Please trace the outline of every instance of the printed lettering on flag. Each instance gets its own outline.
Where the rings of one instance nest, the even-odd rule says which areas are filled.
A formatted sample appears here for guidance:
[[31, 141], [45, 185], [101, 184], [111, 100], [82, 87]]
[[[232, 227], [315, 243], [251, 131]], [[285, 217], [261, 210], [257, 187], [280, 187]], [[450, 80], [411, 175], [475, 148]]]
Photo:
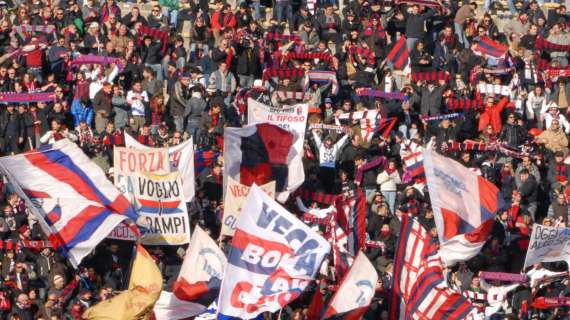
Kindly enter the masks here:
[[[195, 174], [194, 161], [193, 140], [191, 138], [177, 145], [172, 146], [167, 149], [170, 163], [170, 172], [176, 171], [180, 172], [185, 202], [189, 202], [194, 198], [195, 192]], [[143, 151], [156, 150], [158, 149], [146, 146], [140, 143], [129, 134], [125, 133], [125, 143], [126, 147]], [[155, 174], [161, 174], [158, 172], [151, 172]]]
[[190, 239], [189, 219], [186, 204], [183, 199], [181, 178], [178, 172], [174, 172], [168, 175], [158, 176], [160, 175], [142, 174], [130, 175], [126, 178], [133, 178], [132, 184], [134, 188], [135, 207], [139, 215], [143, 220], [142, 236], [141, 240], [143, 244], [150, 245], [179, 245], [188, 243]]
[[351, 319], [357, 319], [362, 316], [371, 302], [375, 294], [376, 284], [378, 280], [378, 275], [374, 267], [363, 252], [360, 251], [354, 261], [347, 274], [342, 281], [338, 290], [334, 295], [326, 312], [323, 318], [326, 319], [334, 315], [342, 315], [350, 313]]
[[115, 180], [118, 173], [131, 174], [142, 172], [150, 172], [158, 175], [167, 174], [171, 172], [169, 163], [168, 152], [166, 148], [154, 148], [146, 150], [139, 150], [131, 148], [120, 147], [114, 146], [114, 164]]
[[239, 128], [225, 127], [224, 132], [224, 186], [226, 186], [230, 177], [242, 184], [249, 186], [253, 184], [262, 185], [272, 181], [276, 182], [276, 199], [281, 202], [285, 202], [290, 194], [304, 182], [304, 173], [302, 159], [302, 151], [297, 151], [296, 146], [302, 145], [304, 137], [273, 124], [267, 123], [258, 123]]
[[104, 172], [84, 154], [78, 146], [66, 138], [40, 151], [0, 158], [0, 168], [21, 197], [26, 200], [28, 206], [37, 217], [43, 230], [47, 235], [54, 248], [60, 250], [74, 266], [78, 265], [113, 228], [127, 217], [136, 220], [138, 215], [128, 201], [107, 178]]
[[236, 227], [236, 231], [231, 243], [229, 256], [219, 300], [219, 311], [221, 316], [236, 317], [242, 319], [251, 319], [264, 312], [276, 312], [298, 297], [315, 277], [323, 260], [330, 250], [330, 244], [324, 239], [271, 198], [257, 186], [252, 185]]
[[184, 301], [192, 301], [197, 302], [205, 306], [209, 305], [218, 295], [223, 272], [227, 263], [227, 259], [224, 254], [215, 242], [209, 236], [205, 231], [198, 226], [195, 228], [178, 277], [173, 286], [172, 291], [177, 298]]
[[570, 228], [563, 228], [551, 227], [538, 224], [533, 224], [533, 228], [529, 246], [527, 252], [524, 265], [524, 268], [531, 266], [535, 263], [540, 262], [550, 262], [565, 261], [570, 264]]
[[115, 227], [107, 237], [109, 239], [121, 240], [128, 241], [136, 241], [137, 237], [134, 233], [129, 225], [124, 222], [121, 222], [120, 224]]
[[[287, 188], [288, 193], [295, 191], [301, 185], [304, 180], [304, 172], [301, 159], [303, 154], [303, 148], [306, 125], [308, 117], [308, 104], [298, 104], [290, 106], [285, 106], [281, 108], [275, 108], [261, 103], [249, 97], [248, 102], [248, 124], [266, 123], [270, 123], [278, 126], [295, 134], [297, 138], [295, 140], [293, 147], [289, 154], [292, 159], [290, 166], [290, 172], [299, 172], [300, 176], [296, 177], [297, 181], [291, 181]], [[278, 199], [283, 199], [285, 195], [279, 195]]]
[[[243, 185], [231, 178], [228, 178], [228, 183], [226, 187], [227, 188], [224, 199], [224, 211], [221, 232], [222, 235], [233, 236], [235, 232], [236, 223], [241, 211], [244, 202], [249, 192], [250, 187]], [[275, 182], [273, 181], [259, 187], [268, 194], [271, 198], [275, 199]]]
[[425, 173], [439, 238], [441, 242], [441, 251], [442, 257], [449, 266], [459, 261], [466, 260], [476, 255], [481, 249], [490, 233], [496, 212], [503, 206], [503, 200], [497, 187], [458, 162], [438, 154], [431, 150], [427, 149], [423, 151]]

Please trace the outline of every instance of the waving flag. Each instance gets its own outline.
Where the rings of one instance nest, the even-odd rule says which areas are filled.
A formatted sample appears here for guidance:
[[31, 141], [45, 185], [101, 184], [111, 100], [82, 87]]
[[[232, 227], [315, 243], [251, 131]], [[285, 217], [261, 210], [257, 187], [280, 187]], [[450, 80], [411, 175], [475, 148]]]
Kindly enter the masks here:
[[266, 184], [272, 180], [276, 180], [276, 198], [281, 202], [286, 201], [290, 193], [302, 184], [304, 180], [304, 173], [301, 152], [294, 148], [298, 140], [302, 141], [304, 137], [281, 128], [277, 125], [266, 123], [261, 123], [240, 128], [225, 128], [224, 135], [224, 157], [225, 161], [224, 176], [224, 185], [227, 186], [227, 178], [230, 177], [242, 184], [249, 186], [254, 183], [260, 185]]
[[504, 201], [496, 186], [457, 162], [426, 149], [423, 153], [425, 170], [429, 192], [434, 212], [435, 221], [441, 245], [440, 252], [447, 265], [452, 265], [459, 261], [464, 261], [474, 256], [480, 251], [487, 239], [492, 228], [495, 214], [503, 205]]
[[155, 320], [177, 320], [190, 318], [203, 313], [208, 309], [201, 304], [184, 301], [177, 298], [172, 292], [162, 291], [160, 296], [153, 309], [154, 317]]
[[241, 319], [251, 319], [265, 312], [276, 312], [298, 297], [315, 277], [323, 260], [330, 250], [330, 244], [318, 234], [273, 200], [255, 184], [250, 190], [237, 224], [236, 231], [231, 243], [229, 256], [219, 299], [219, 311], [222, 316], [233, 317]]
[[407, 170], [412, 178], [414, 178], [417, 183], [425, 183], [426, 178], [425, 177], [425, 171], [423, 161], [423, 156], [422, 151], [418, 151], [410, 154], [404, 157], [403, 160]]
[[386, 59], [392, 63], [396, 69], [402, 70], [408, 65], [409, 61], [409, 53], [406, 42], [406, 38], [402, 35], [394, 45], [392, 49], [388, 54]]
[[366, 204], [366, 198], [361, 188], [357, 188], [349, 197], [341, 197], [337, 198], [336, 209], [337, 207], [337, 217], [340, 227], [348, 234], [348, 252], [354, 256], [358, 253], [358, 251], [364, 248], [366, 239], [366, 217], [367, 213]]
[[443, 268], [440, 256], [437, 252], [437, 246], [432, 241], [427, 231], [418, 221], [403, 214], [401, 224], [400, 235], [396, 250], [394, 262], [393, 289], [390, 310], [390, 319], [415, 319], [428, 320], [465, 319], [475, 310], [465, 297], [448, 287], [443, 276]]
[[[184, 197], [184, 201], [189, 202], [194, 198], [195, 190], [194, 154], [193, 153], [193, 140], [191, 138], [179, 144], [169, 147], [168, 151], [170, 163], [170, 172], [178, 171], [182, 180], [182, 189]], [[126, 147], [131, 147], [143, 151], [151, 148], [140, 143], [134, 138], [125, 132], [125, 143]]]
[[143, 246], [138, 244], [136, 248], [136, 256], [133, 263], [130, 277], [128, 290], [124, 291], [110, 299], [102, 301], [86, 310], [82, 315], [82, 319], [95, 320], [113, 319], [118, 320], [149, 319], [155, 304], [161, 295], [163, 284], [163, 280], [161, 272], [153, 259]]
[[495, 58], [499, 58], [504, 57], [508, 50], [508, 46], [502, 44], [494, 41], [486, 37], [481, 37], [480, 41], [477, 44], [476, 48], [473, 49], [477, 53], [484, 54], [491, 57]]
[[342, 281], [338, 290], [334, 295], [326, 312], [323, 318], [326, 319], [334, 316], [339, 317], [343, 317], [347, 319], [359, 319], [365, 313], [375, 294], [375, 290], [378, 279], [378, 275], [374, 267], [363, 252], [361, 250], [355, 259], [353, 264], [345, 277]]
[[222, 276], [227, 260], [224, 254], [218, 246], [208, 235], [205, 231], [197, 225], [190, 241], [189, 250], [186, 254], [177, 280], [173, 285], [173, 293], [179, 300], [200, 302], [203, 306], [208, 306], [218, 294]]
[[107, 178], [102, 170], [85, 155], [77, 145], [67, 139], [63, 139], [41, 151], [0, 158], [0, 168], [14, 186], [19, 195], [27, 201], [28, 206], [37, 216], [43, 229], [55, 249], [61, 250], [75, 267], [92, 251], [98, 243], [106, 237], [116, 225], [128, 217], [136, 221], [137, 215], [127, 200], [113, 185]]

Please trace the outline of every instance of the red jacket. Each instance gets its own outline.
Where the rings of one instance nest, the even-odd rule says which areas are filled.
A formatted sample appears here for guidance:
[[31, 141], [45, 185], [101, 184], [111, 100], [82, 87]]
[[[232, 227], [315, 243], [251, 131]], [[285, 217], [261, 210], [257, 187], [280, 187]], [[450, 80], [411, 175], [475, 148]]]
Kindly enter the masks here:
[[495, 133], [500, 133], [502, 128], [501, 113], [510, 100], [506, 97], [503, 97], [497, 104], [490, 107], [486, 106], [484, 110], [481, 114], [479, 120], [479, 131], [484, 131], [488, 124], [491, 124]]

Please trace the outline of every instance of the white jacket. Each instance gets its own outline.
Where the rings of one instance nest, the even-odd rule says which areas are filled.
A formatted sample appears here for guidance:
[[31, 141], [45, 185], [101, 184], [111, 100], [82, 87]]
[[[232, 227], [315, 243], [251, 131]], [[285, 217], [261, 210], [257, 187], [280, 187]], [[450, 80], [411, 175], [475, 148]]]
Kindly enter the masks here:
[[400, 184], [401, 182], [400, 176], [397, 170], [390, 174], [385, 170], [384, 171], [378, 174], [376, 181], [379, 186], [381, 191], [397, 191], [397, 184]]
[[534, 119], [534, 109], [539, 109], [541, 112], [546, 109], [546, 98], [544, 95], [540, 96], [536, 96], [534, 92], [534, 91], [529, 94], [527, 98], [526, 105], [527, 114], [529, 118]]
[[340, 140], [330, 147], [326, 147], [322, 141], [319, 135], [313, 130], [313, 135], [316, 145], [319, 150], [319, 162], [321, 167], [335, 168], [335, 164], [339, 151], [347, 140], [349, 135], [344, 135]]

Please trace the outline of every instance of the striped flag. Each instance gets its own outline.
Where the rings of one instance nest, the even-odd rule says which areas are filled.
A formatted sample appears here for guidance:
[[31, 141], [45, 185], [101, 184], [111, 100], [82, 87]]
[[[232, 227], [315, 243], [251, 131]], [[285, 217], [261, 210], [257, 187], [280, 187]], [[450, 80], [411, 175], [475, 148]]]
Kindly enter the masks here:
[[402, 70], [408, 65], [409, 59], [409, 53], [406, 42], [406, 39], [403, 35], [396, 43], [391, 50], [387, 56], [387, 60], [391, 62], [397, 70], [398, 69]]
[[474, 51], [496, 58], [500, 58], [504, 56], [507, 52], [509, 48], [505, 45], [494, 41], [486, 37], [481, 37], [480, 41], [477, 44], [476, 48], [474, 48]]
[[410, 176], [416, 180], [416, 182], [425, 182], [426, 180], [425, 175], [425, 171], [423, 161], [423, 156], [422, 151], [411, 153], [411, 154], [403, 158], [403, 160], [407, 170], [410, 174]]
[[503, 206], [504, 201], [497, 187], [476, 173], [456, 161], [426, 149], [423, 154], [426, 177], [439, 239], [441, 243], [440, 253], [447, 266], [451, 266], [457, 262], [467, 260], [478, 254], [488, 238], [492, 229], [496, 212]]
[[212, 151], [208, 151], [196, 150], [194, 153], [194, 168], [195, 172], [197, 175], [199, 174], [217, 160], [219, 153]]
[[52, 145], [47, 146], [44, 150], [0, 158], [0, 167], [20, 196], [25, 199], [28, 206], [37, 217], [43, 230], [47, 235], [54, 248], [60, 250], [75, 267], [127, 216], [136, 222], [138, 216], [128, 200], [107, 178], [104, 172], [84, 154], [76, 144], [64, 138]]
[[357, 188], [354, 192], [354, 195], [346, 199], [341, 199], [343, 198], [338, 196], [336, 206], [338, 212], [337, 217], [339, 224], [345, 231], [348, 235], [348, 252], [353, 256], [357, 254], [359, 250], [364, 249], [366, 238], [366, 217], [367, 213], [366, 206], [366, 198], [361, 188]]
[[367, 310], [375, 294], [376, 284], [378, 280], [378, 275], [373, 265], [362, 251], [360, 251], [351, 266], [349, 271], [343, 279], [338, 290], [332, 298], [323, 318], [328, 319], [332, 317], [347, 319], [359, 319]]
[[390, 310], [390, 319], [419, 319], [423, 320], [466, 319], [476, 311], [467, 299], [447, 286], [443, 276], [443, 267], [436, 243], [432, 241], [427, 230], [415, 219], [403, 214], [401, 223], [400, 236], [396, 249], [394, 263], [393, 288]]

